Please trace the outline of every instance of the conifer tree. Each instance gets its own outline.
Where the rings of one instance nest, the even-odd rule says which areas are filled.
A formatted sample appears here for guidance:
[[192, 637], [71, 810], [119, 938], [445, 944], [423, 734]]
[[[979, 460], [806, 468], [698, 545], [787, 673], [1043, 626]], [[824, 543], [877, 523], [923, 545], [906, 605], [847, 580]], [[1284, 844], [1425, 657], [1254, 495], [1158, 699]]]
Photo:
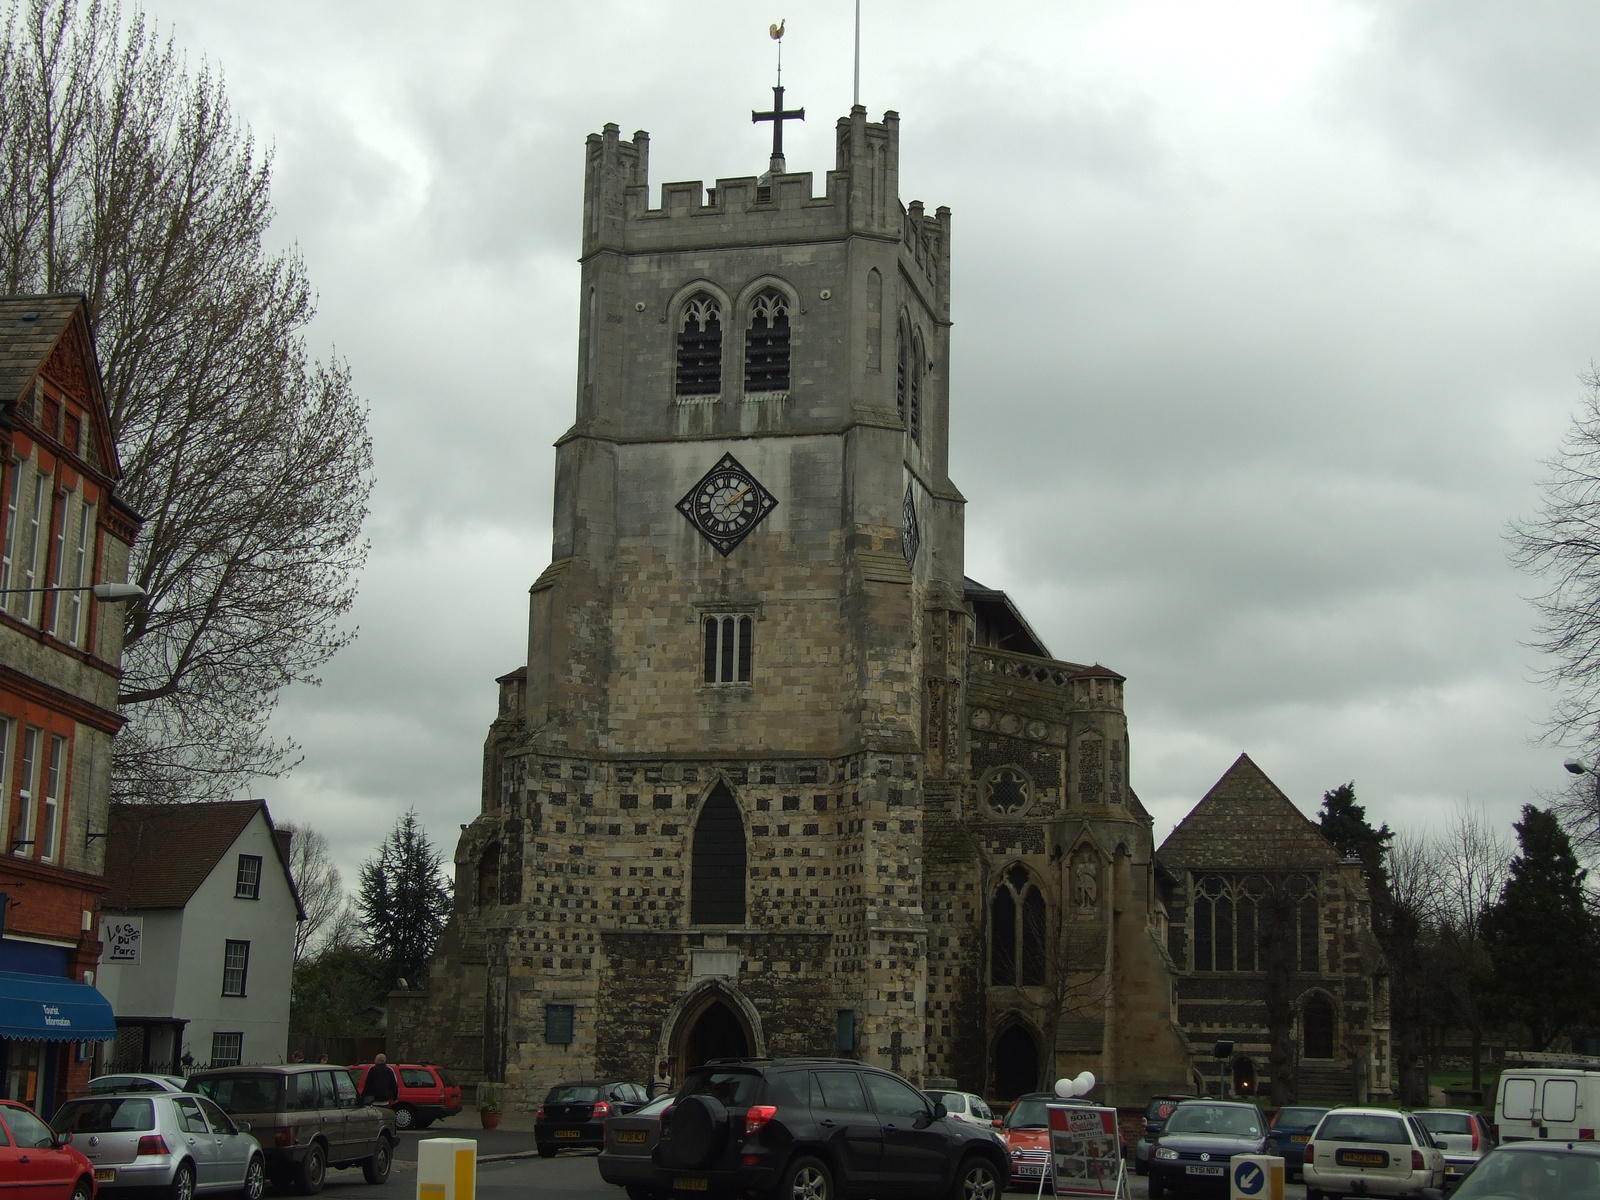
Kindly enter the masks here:
[[1553, 813], [1527, 804], [1514, 828], [1522, 851], [1510, 863], [1509, 876], [1498, 901], [1485, 914], [1481, 933], [1494, 968], [1486, 1006], [1501, 1019], [1527, 1028], [1534, 1049], [1545, 1050], [1557, 1037], [1596, 1020], [1600, 945], [1595, 920], [1585, 901], [1585, 872], [1579, 865], [1568, 836]]
[[413, 808], [399, 818], [373, 858], [361, 865], [358, 903], [362, 923], [372, 950], [383, 965], [385, 989], [392, 988], [402, 980], [412, 986], [421, 986], [426, 979], [427, 963], [451, 913], [452, 892], [442, 869], [442, 856], [429, 841]]

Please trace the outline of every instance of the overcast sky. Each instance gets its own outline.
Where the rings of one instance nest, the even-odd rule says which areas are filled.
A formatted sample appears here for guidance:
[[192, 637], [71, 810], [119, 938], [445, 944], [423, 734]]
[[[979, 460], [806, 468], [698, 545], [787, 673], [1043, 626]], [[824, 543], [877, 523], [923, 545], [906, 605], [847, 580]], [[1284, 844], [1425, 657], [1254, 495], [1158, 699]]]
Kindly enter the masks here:
[[[1577, 377], [1600, 351], [1600, 74], [1600, 6], [1527, 0], [961, 3], [864, 1], [861, 98], [871, 114], [901, 113], [901, 196], [954, 210], [951, 474], [967, 496], [968, 574], [1011, 593], [1057, 657], [1107, 663], [1126, 675], [1135, 785], [1163, 835], [1244, 750], [1309, 814], [1327, 789], [1352, 778], [1372, 817], [1422, 831], [1467, 801], [1506, 830], [1520, 805], [1562, 782], [1561, 748], [1536, 744], [1549, 696], [1534, 680], [1527, 581], [1505, 563], [1505, 523], [1535, 506], [1540, 472], [1581, 394]], [[548, 561], [554, 441], [573, 419], [583, 139], [607, 122], [652, 133], [651, 183], [760, 173], [771, 132], [747, 116], [771, 99], [770, 22], [786, 17], [785, 84], [809, 120], [785, 132], [790, 170], [830, 169], [834, 122], [851, 104], [851, 2], [428, 3], [148, 1], [190, 55], [223, 71], [239, 114], [276, 154], [277, 239], [300, 246], [321, 299], [312, 347], [347, 357], [370, 408], [378, 471], [355, 643], [327, 667], [324, 687], [287, 692], [276, 725], [305, 746], [300, 769], [256, 786], [277, 815], [326, 831], [348, 876], [409, 804], [447, 855], [479, 804], [482, 741], [495, 704], [494, 677], [525, 661], [527, 588]]]

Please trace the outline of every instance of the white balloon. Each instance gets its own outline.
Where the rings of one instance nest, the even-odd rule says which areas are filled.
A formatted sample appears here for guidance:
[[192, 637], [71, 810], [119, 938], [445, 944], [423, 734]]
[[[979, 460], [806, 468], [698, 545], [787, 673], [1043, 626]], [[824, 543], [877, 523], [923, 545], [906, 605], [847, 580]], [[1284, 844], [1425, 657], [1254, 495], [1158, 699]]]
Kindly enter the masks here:
[[1086, 1096], [1093, 1090], [1096, 1080], [1092, 1072], [1086, 1070], [1074, 1079], [1078, 1095]]
[[1071, 1098], [1075, 1093], [1074, 1088], [1075, 1080], [1063, 1078], [1057, 1080], [1054, 1086], [1054, 1090], [1056, 1095], [1061, 1098]]

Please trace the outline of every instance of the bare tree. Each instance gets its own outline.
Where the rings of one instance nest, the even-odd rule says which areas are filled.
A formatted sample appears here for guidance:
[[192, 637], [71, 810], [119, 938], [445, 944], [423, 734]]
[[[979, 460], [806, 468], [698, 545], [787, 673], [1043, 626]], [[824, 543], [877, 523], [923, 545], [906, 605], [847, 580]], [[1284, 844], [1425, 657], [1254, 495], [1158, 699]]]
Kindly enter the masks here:
[[1499, 898], [1507, 877], [1511, 851], [1499, 834], [1490, 827], [1481, 811], [1461, 805], [1457, 809], [1448, 827], [1438, 838], [1433, 892], [1440, 940], [1449, 968], [1444, 977], [1457, 1013], [1466, 1024], [1472, 1039], [1472, 1088], [1481, 1088], [1481, 1052], [1485, 1020], [1480, 999], [1492, 968], [1483, 936], [1483, 916]]
[[326, 836], [309, 826], [280, 822], [276, 828], [291, 833], [290, 868], [306, 918], [297, 926], [294, 955], [296, 963], [319, 950], [340, 928], [342, 915], [348, 919], [349, 903], [344, 890], [341, 873], [333, 862]]
[[228, 794], [247, 778], [292, 767], [294, 746], [269, 739], [265, 726], [283, 686], [314, 681], [317, 669], [354, 636], [343, 624], [368, 547], [360, 536], [373, 472], [366, 413], [343, 362], [311, 360], [302, 336], [316, 309], [298, 252], [267, 253], [262, 242], [271, 220], [270, 163], [230, 111], [223, 81], [204, 66], [194, 75], [143, 17], [94, 0], [28, 0], [7, 10], [0, 34], [0, 285], [6, 292], [79, 290], [87, 297], [123, 472], [120, 497], [146, 518], [129, 573], [149, 599], [127, 606], [121, 704], [128, 724], [115, 742], [114, 798], [151, 801], [211, 798]]

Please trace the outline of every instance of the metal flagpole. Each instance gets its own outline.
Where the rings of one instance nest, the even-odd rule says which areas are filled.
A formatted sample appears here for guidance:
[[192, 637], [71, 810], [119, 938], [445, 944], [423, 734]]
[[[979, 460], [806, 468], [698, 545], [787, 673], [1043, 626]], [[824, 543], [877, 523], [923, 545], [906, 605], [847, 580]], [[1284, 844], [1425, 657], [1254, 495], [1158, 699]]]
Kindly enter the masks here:
[[860, 65], [861, 31], [861, 0], [855, 0], [855, 30], [853, 107], [858, 107], [860, 103]]

